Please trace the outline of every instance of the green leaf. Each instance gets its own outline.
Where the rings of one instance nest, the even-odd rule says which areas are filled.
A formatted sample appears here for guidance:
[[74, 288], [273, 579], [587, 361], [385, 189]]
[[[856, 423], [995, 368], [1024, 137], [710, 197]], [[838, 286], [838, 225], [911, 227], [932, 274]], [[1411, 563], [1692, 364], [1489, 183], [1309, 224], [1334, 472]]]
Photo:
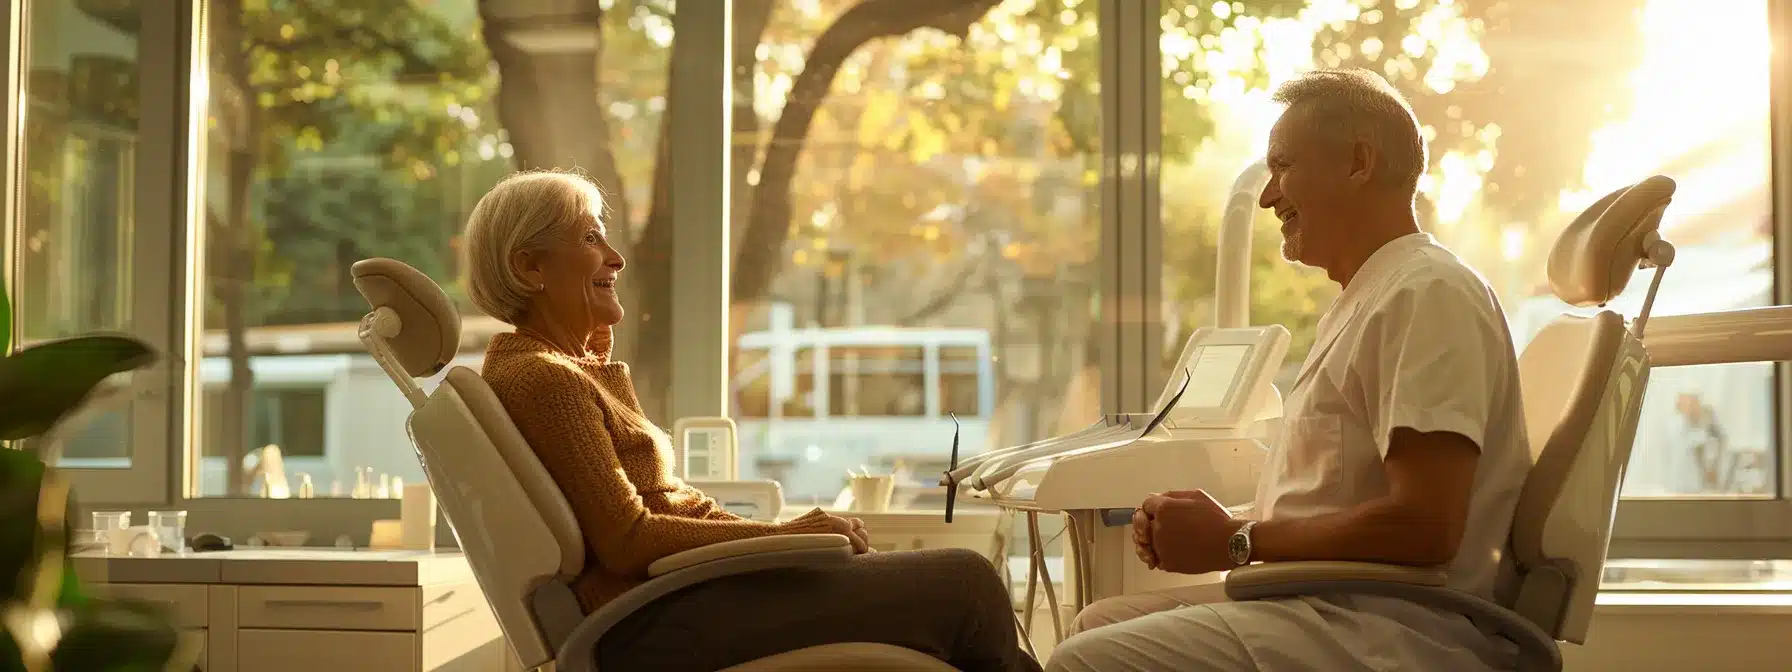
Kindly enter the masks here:
[[147, 366], [155, 360], [156, 355], [145, 343], [132, 337], [116, 335], [92, 335], [59, 340], [32, 346], [0, 360], [0, 440], [13, 440], [41, 435], [81, 405], [96, 387], [109, 376]]

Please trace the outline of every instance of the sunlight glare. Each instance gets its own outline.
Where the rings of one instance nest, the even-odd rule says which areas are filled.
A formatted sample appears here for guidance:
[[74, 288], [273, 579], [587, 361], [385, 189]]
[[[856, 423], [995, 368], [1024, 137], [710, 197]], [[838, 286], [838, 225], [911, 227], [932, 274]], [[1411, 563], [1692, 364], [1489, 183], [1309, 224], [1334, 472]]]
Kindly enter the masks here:
[[1640, 15], [1641, 40], [1647, 45], [1642, 61], [1629, 80], [1628, 117], [1596, 131], [1583, 174], [1585, 189], [1563, 192], [1560, 207], [1564, 213], [1577, 213], [1606, 193], [1650, 174], [1671, 171], [1677, 183], [1676, 207], [1669, 210], [1662, 229], [1671, 229], [1674, 215], [1700, 212], [1695, 202], [1718, 207], [1737, 195], [1763, 187], [1768, 174], [1756, 153], [1741, 151], [1734, 160], [1722, 159], [1687, 169], [1676, 164], [1689, 154], [1719, 146], [1766, 146], [1770, 139], [1768, 125], [1761, 123], [1770, 102], [1771, 41], [1763, 3], [1709, 2], [1702, 0], [1651, 0]]

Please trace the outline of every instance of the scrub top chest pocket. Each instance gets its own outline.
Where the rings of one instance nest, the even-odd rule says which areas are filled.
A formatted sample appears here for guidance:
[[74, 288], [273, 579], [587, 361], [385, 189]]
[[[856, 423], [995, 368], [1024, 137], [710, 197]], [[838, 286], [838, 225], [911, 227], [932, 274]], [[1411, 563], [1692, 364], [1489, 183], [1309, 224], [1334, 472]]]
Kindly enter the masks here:
[[1285, 423], [1278, 453], [1279, 463], [1273, 471], [1281, 490], [1289, 494], [1325, 490], [1339, 482], [1343, 461], [1343, 452], [1341, 442], [1341, 419], [1336, 415], [1315, 414], [1304, 417], [1290, 418]]
[[1280, 516], [1306, 516], [1329, 512], [1350, 494], [1344, 478], [1344, 420], [1335, 408], [1337, 399], [1336, 388], [1321, 368], [1300, 382], [1290, 395], [1279, 438], [1271, 452], [1256, 504], [1259, 515], [1265, 518]]

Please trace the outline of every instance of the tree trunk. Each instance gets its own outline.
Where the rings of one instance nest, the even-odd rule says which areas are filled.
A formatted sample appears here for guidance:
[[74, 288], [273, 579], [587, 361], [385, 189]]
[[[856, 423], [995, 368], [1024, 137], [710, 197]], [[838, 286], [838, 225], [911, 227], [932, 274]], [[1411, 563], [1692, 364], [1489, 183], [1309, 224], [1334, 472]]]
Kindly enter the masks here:
[[243, 465], [255, 419], [250, 409], [253, 387], [253, 373], [246, 338], [250, 292], [254, 276], [254, 255], [250, 245], [249, 218], [249, 190], [257, 163], [260, 138], [260, 110], [254, 98], [248, 74], [248, 56], [243, 50], [243, 8], [238, 0], [220, 0], [216, 5], [216, 19], [213, 27], [217, 48], [213, 53], [222, 67], [222, 105], [229, 142], [226, 171], [226, 214], [217, 238], [222, 249], [211, 259], [220, 266], [210, 276], [224, 315], [230, 376], [219, 411], [221, 422], [221, 453], [225, 461], [226, 495], [237, 496], [246, 493], [248, 485]]
[[[598, 87], [602, 63], [604, 11], [598, 0], [479, 0], [484, 41], [501, 75], [495, 98], [498, 115], [508, 135], [518, 170], [557, 168], [582, 170], [596, 182], [606, 196], [606, 219], [612, 244], [626, 256], [632, 253], [637, 229], [624, 180], [611, 149], [612, 128], [600, 105]], [[538, 31], [566, 32], [583, 28], [591, 30], [591, 48], [553, 49], [531, 44], [529, 34]], [[631, 270], [617, 289], [625, 306], [633, 306], [635, 298], [648, 292], [639, 283], [626, 281], [636, 274]], [[626, 360], [633, 340], [624, 328], [616, 336], [616, 355]]]
[[225, 228], [221, 237], [226, 248], [220, 256], [223, 261], [223, 272], [212, 277], [224, 315], [230, 376], [221, 411], [223, 455], [226, 462], [227, 494], [233, 496], [245, 494], [250, 488], [243, 462], [248, 452], [255, 419], [251, 411], [253, 376], [246, 339], [248, 324], [248, 302], [254, 274], [254, 258], [249, 249], [248, 218], [249, 187], [255, 168], [256, 154], [246, 148], [233, 148], [228, 155], [227, 191], [228, 202]]
[[841, 66], [859, 47], [875, 39], [900, 36], [928, 26], [961, 37], [967, 33], [970, 25], [981, 19], [1000, 0], [863, 0], [845, 12], [817, 38], [786, 98], [786, 102], [765, 149], [747, 225], [733, 271], [733, 304], [750, 306], [764, 298], [780, 269], [792, 212], [791, 186], [809, 129]]
[[[773, 0], [738, 0], [733, 11], [734, 29], [732, 51], [732, 84], [733, 108], [731, 116], [731, 199], [730, 222], [732, 231], [744, 231], [748, 222], [754, 186], [747, 178], [758, 165], [760, 153], [758, 138], [760, 123], [755, 105], [756, 95], [757, 49], [769, 24], [773, 9]], [[731, 236], [730, 259], [738, 258], [742, 236]]]

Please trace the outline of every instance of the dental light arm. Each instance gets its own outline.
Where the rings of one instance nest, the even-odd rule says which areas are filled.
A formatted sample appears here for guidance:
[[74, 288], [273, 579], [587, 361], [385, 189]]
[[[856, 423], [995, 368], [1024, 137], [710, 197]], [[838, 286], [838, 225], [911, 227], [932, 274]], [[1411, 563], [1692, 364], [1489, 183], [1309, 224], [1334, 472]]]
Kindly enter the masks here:
[[1753, 362], [1792, 361], [1792, 306], [1774, 306], [1687, 315], [1659, 316], [1649, 320], [1644, 343], [1650, 354], [1652, 367], [1664, 367]]
[[1260, 159], [1250, 164], [1236, 177], [1229, 194], [1218, 237], [1218, 253], [1216, 260], [1215, 326], [1223, 328], [1242, 327], [1249, 325], [1250, 269], [1254, 218], [1257, 211], [1257, 201], [1270, 176], [1266, 164]]

